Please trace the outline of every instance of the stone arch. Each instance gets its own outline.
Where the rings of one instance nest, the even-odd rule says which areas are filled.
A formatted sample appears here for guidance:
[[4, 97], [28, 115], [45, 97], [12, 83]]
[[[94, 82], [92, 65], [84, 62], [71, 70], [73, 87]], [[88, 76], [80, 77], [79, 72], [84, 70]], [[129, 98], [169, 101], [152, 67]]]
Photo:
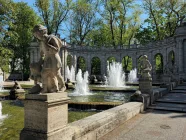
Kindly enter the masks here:
[[99, 57], [93, 57], [91, 60], [91, 75], [101, 75], [101, 61]]
[[79, 68], [80, 69], [81, 69], [83, 73], [86, 71], [86, 61], [84, 57], [83, 56], [79, 56], [77, 59], [77, 72]]
[[163, 55], [161, 53], [157, 53], [157, 55], [156, 53], [154, 57], [155, 61], [155, 68], [156, 74], [162, 74], [163, 72], [163, 65], [164, 67], [163, 62]]
[[71, 70], [71, 68], [73, 64], [73, 56], [69, 54], [67, 56], [67, 65]]
[[122, 64], [123, 70], [126, 72], [130, 72], [128, 71], [132, 70], [133, 67], [132, 62], [132, 57], [131, 57], [127, 55], [128, 56], [124, 56], [122, 59]]
[[113, 56], [111, 56], [107, 58], [107, 62], [112, 63], [112, 61], [116, 62], [116, 58]]

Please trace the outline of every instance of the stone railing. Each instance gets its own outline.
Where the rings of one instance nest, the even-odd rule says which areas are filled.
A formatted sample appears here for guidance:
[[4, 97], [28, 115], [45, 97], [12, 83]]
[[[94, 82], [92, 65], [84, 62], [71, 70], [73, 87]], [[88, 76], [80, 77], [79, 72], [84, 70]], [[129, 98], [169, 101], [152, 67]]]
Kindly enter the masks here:
[[69, 99], [66, 93], [50, 93], [48, 94], [26, 95], [26, 99], [24, 103], [25, 113], [25, 120], [24, 127], [20, 135], [20, 140], [86, 140], [84, 139], [93, 140], [97, 140], [120, 125], [121, 124], [143, 111], [143, 103], [137, 102], [130, 102], [116, 107], [96, 114], [80, 120], [72, 123], [68, 124], [68, 109], [67, 104]]
[[116, 47], [117, 48], [110, 47], [106, 47], [102, 46], [104, 47], [90, 46], [92, 47], [88, 46], [78, 46], [74, 45], [66, 47], [66, 49], [77, 51], [113, 51], [122, 50], [135, 49], [146, 48], [161, 47], [161, 48], [163, 47], [167, 47], [167, 45], [172, 44], [176, 43], [175, 42], [175, 38], [174, 37], [170, 37], [161, 41], [157, 41], [151, 42], [147, 44], [144, 45], [140, 44], [133, 44], [129, 46], [125, 45]]

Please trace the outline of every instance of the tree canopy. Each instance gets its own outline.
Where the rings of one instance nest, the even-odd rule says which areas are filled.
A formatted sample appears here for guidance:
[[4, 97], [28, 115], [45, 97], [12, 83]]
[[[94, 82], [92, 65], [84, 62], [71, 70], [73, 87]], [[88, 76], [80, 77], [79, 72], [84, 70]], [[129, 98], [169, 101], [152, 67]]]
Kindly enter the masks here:
[[[22, 2], [20, 2], [16, 3], [10, 0], [6, 1], [1, 0], [3, 9], [2, 8], [0, 16], [1, 24], [0, 28], [1, 26], [2, 33], [0, 37], [0, 41], [1, 43], [2, 49], [1, 53], [7, 53], [6, 57], [4, 58], [8, 60], [9, 62], [11, 57], [11, 71], [20, 70], [24, 73], [28, 73], [29, 71], [29, 52], [28, 48], [33, 37], [32, 32], [33, 26], [38, 23], [39, 23], [39, 18], [31, 7], [29, 7], [26, 3]], [[3, 62], [0, 64], [8, 64]], [[17, 65], [18, 62], [21, 65]], [[3, 60], [1, 59], [1, 61], [5, 61]]]

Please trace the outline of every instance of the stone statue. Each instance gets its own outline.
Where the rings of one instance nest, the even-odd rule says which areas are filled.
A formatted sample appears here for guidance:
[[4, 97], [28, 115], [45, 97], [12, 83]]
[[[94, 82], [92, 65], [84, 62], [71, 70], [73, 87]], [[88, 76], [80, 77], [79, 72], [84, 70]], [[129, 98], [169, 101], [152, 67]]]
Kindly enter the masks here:
[[17, 97], [16, 92], [18, 89], [22, 89], [21, 85], [16, 81], [15, 80], [14, 85], [10, 91], [9, 94], [10, 94], [9, 97], [10, 99], [15, 100], [18, 96]]
[[[41, 75], [42, 88], [41, 93], [49, 93], [61, 91], [62, 92], [66, 90], [65, 83], [62, 76], [61, 75], [60, 71], [62, 66], [61, 60], [59, 54], [60, 48], [62, 47], [62, 43], [60, 39], [53, 35], [49, 35], [48, 36], [46, 27], [45, 27], [41, 25], [36, 25], [33, 30], [33, 34], [39, 41], [40, 52], [41, 58], [39, 62], [38, 61], [38, 67], [34, 65], [37, 65], [36, 63], [30, 65], [31, 71], [35, 76], [34, 81], [36, 85], [38, 80], [37, 78]], [[39, 74], [40, 71], [40, 75]]]
[[39, 62], [33, 63], [30, 64], [30, 70], [31, 74], [30, 75], [30, 79], [34, 80], [34, 83], [35, 85], [38, 84], [39, 81], [41, 84], [41, 72], [43, 63], [43, 59], [40, 59]]
[[152, 69], [152, 66], [149, 61], [147, 55], [143, 55], [142, 58], [140, 65], [141, 69], [141, 78], [148, 78], [146, 79], [151, 78], [151, 74], [150, 73]]

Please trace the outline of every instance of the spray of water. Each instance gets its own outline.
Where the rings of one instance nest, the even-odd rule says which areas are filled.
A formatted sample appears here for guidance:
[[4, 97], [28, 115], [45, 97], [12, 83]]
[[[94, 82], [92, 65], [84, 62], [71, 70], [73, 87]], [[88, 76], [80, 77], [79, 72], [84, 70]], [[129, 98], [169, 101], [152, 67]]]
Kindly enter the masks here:
[[76, 74], [76, 79], [75, 92], [69, 95], [74, 96], [80, 96], [87, 95], [91, 95], [90, 91], [89, 93], [88, 81], [88, 77], [89, 75], [87, 71], [83, 74], [85, 75], [83, 77], [82, 71], [83, 70], [79, 69], [77, 75]]
[[2, 103], [0, 101], [0, 120], [1, 120], [7, 117], [9, 115], [3, 115], [2, 112]]
[[108, 79], [107, 77], [108, 81], [108, 86], [115, 87], [121, 87], [125, 86], [125, 74], [122, 69], [122, 64], [117, 62], [113, 62], [107, 65], [107, 67]]
[[73, 66], [72, 65], [70, 70], [68, 66], [66, 68], [66, 77], [65, 75], [66, 79], [65, 80], [69, 79], [71, 81], [75, 81], [75, 70]]
[[136, 69], [132, 69], [129, 74], [128, 77], [128, 82], [133, 83], [137, 82], [138, 81], [137, 74], [137, 69], [135, 68]]

